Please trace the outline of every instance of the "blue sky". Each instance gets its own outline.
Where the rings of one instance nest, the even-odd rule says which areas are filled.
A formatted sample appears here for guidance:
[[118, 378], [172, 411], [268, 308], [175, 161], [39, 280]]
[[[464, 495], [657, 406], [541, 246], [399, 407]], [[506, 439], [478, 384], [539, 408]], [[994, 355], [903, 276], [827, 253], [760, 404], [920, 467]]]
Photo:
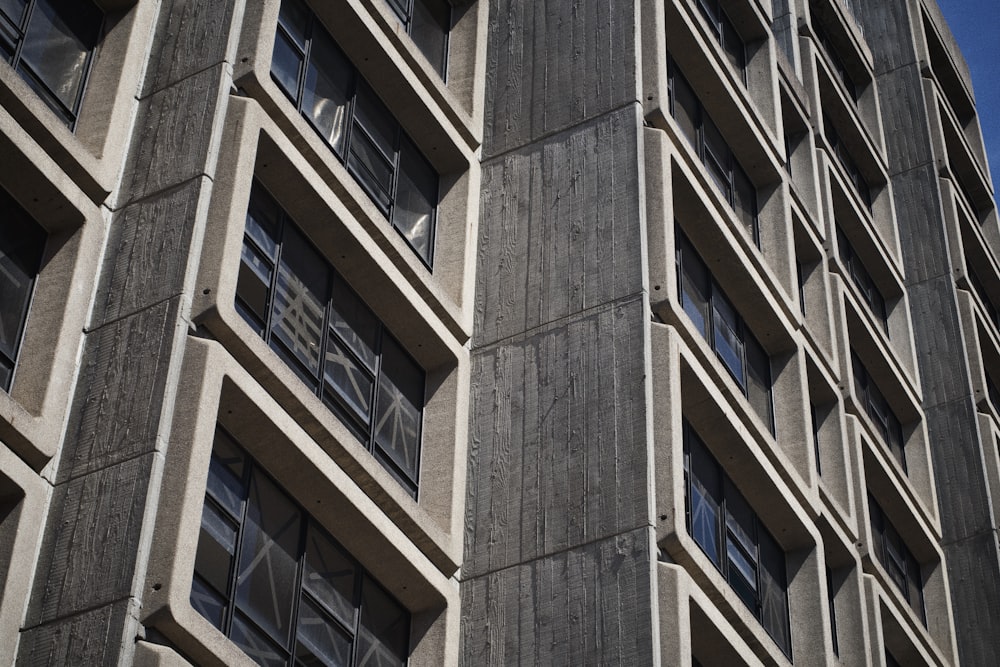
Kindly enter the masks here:
[[1000, 0], [937, 0], [957, 40], [971, 71], [979, 116], [994, 184], [1000, 181]]

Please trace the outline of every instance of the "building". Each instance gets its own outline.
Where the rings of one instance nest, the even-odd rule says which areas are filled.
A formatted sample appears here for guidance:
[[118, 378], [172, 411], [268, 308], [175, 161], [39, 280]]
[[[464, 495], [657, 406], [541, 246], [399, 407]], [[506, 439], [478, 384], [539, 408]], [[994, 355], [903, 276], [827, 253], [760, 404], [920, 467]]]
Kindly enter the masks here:
[[1000, 496], [1000, 227], [969, 75], [934, 0], [489, 0], [0, 0], [0, 198], [7, 220], [0, 230], [0, 661], [20, 664], [336, 664], [993, 665], [1000, 652], [1000, 570], [995, 503]]

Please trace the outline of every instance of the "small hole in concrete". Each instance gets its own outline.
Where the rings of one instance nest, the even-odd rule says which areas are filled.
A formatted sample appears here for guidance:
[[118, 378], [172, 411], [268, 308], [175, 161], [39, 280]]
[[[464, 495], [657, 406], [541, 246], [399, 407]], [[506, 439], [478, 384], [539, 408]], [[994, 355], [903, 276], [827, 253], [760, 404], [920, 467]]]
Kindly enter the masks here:
[[153, 585], [153, 589], [154, 591], [158, 591], [161, 590], [163, 584], [157, 583]]
[[665, 521], [669, 518], [668, 517], [667, 515], [660, 515], [660, 517], [659, 517], [661, 521]]
[[203, 294], [206, 295], [210, 294], [211, 290], [210, 288], [206, 288], [203, 290]]
[[653, 287], [655, 291], [659, 291], [661, 288], [661, 286], [657, 285]]

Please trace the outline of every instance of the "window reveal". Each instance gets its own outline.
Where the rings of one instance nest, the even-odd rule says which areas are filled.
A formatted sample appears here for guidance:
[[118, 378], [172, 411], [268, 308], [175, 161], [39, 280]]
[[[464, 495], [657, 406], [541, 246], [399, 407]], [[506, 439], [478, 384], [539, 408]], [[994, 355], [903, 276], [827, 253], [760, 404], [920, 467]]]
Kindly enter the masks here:
[[926, 625], [920, 565], [876, 500], [869, 494], [869, 506], [871, 518], [875, 553], [876, 557], [886, 570], [889, 576], [918, 618]]
[[449, 33], [451, 28], [452, 17], [450, 4], [445, 0], [386, 0], [404, 28], [419, 49], [442, 78], [446, 75]]
[[706, 555], [719, 570], [747, 608], [751, 611], [786, 656], [791, 656], [791, 650], [785, 554], [744, 498], [689, 424], [684, 421], [684, 459], [687, 525], [688, 532]]
[[877, 286], [846, 236], [838, 225], [837, 234], [839, 255], [868, 309], [879, 323], [888, 337], [888, 320], [884, 296]]
[[698, 7], [710, 26], [713, 35], [723, 49], [728, 61], [739, 74], [741, 79], [745, 84], [746, 76], [745, 70], [747, 61], [745, 42], [739, 34], [732, 21], [723, 9], [719, 0], [698, 0]]
[[424, 390], [424, 373], [353, 290], [319, 253], [260, 184], [255, 182], [248, 210], [235, 305], [242, 316], [297, 375], [323, 400], [413, 496], [417, 489]]
[[190, 599], [193, 607], [259, 664], [406, 665], [409, 647], [409, 613], [372, 579], [366, 571], [262, 470], [223, 429], [217, 428], [208, 477]]
[[432, 266], [436, 212], [439, 196], [439, 176], [369, 85], [343, 53], [312, 12], [299, 0], [282, 0], [271, 68], [272, 77], [347, 169], [393, 226], [427, 265]]
[[864, 409], [870, 418], [884, 445], [901, 466], [903, 473], [907, 472], [905, 453], [905, 448], [900, 421], [893, 411], [856, 353], [852, 349], [851, 354], [854, 381], [857, 393]]
[[0, 5], [0, 56], [8, 62], [71, 129], [75, 126], [92, 57], [100, 37], [104, 16], [96, 5], [86, 0], [1, 0]]

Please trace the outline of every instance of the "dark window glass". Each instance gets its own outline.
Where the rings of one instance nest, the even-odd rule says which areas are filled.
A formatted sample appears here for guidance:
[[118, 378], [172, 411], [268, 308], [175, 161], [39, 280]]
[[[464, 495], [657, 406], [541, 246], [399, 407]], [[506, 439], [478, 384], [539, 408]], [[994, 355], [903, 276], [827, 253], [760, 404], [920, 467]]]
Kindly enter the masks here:
[[[428, 267], [432, 265], [436, 210], [439, 199], [439, 175], [401, 128], [400, 124], [343, 53], [316, 17], [301, 0], [282, 0], [272, 59], [271, 75], [372, 200]], [[426, 17], [422, 12], [418, 18], [422, 23]], [[406, 12], [413, 10], [408, 1], [407, 5]], [[424, 0], [414, 0], [418, 5]]]
[[[241, 450], [228, 434], [218, 427], [212, 457], [191, 595], [191, 605], [261, 665], [405, 665], [409, 649], [409, 612], [383, 590], [337, 542], [319, 526]], [[217, 489], [240, 494], [236, 503], [217, 504]]]
[[755, 411], [774, 433], [772, 393], [772, 378], [769, 357], [725, 295], [709, 274], [707, 267], [680, 229], [676, 228], [676, 255], [680, 301], [683, 308], [735, 380]]
[[977, 273], [970, 264], [968, 267], [968, 277], [974, 293], [978, 296], [984, 307], [990, 320], [998, 327], [1000, 327], [1000, 312], [990, 297], [988, 291]]
[[[791, 658], [791, 650], [785, 554], [745, 499], [688, 423], [684, 421], [685, 483], [687, 514], [687, 529], [695, 541], [725, 577], [729, 584], [785, 654]], [[725, 558], [720, 551], [720, 532], [724, 537]]]
[[858, 91], [853, 79], [848, 71], [846, 66], [822, 25], [816, 21], [818, 13], [813, 3], [812, 17], [812, 26], [820, 44], [836, 77], [841, 81], [851, 101], [856, 103], [858, 98]]
[[46, 234], [5, 190], [0, 189], [0, 205], [5, 213], [5, 221], [0, 227], [0, 389], [9, 390], [34, 288], [46, 240]]
[[425, 372], [408, 355], [366, 305], [320, 253], [308, 241], [262, 186], [254, 184], [248, 209], [240, 272], [236, 292], [236, 307], [243, 317], [297, 374], [321, 398], [412, 495], [416, 495], [419, 466]]
[[749, 177], [741, 166], [718, 128], [707, 114], [673, 60], [668, 59], [668, 70], [671, 114], [698, 154], [715, 185], [735, 212], [739, 221], [755, 244], [759, 245], [758, 212], [756, 189]]
[[918, 618], [926, 625], [920, 565], [878, 503], [873, 497], [869, 494], [869, 506], [876, 557], [883, 566], [887, 573]]
[[907, 471], [903, 436], [900, 422], [884, 397], [877, 387], [856, 353], [852, 350], [851, 355], [855, 387], [862, 405], [872, 422], [883, 443], [900, 465], [905, 474]]
[[833, 573], [830, 568], [826, 568], [826, 580], [828, 596], [828, 611], [830, 619], [830, 624], [833, 650], [835, 655], [839, 656], [839, 643], [837, 627], [837, 622], [835, 598], [836, 589], [834, 588]]
[[0, 5], [0, 49], [8, 61], [71, 129], [75, 125], [93, 52], [99, 40], [104, 16], [94, 3], [84, 0], [3, 0]]
[[873, 203], [871, 188], [867, 180], [861, 172], [849, 151], [840, 137], [829, 116], [824, 113], [824, 133], [834, 154], [844, 171], [846, 177], [867, 208], [871, 211]]
[[444, 80], [447, 64], [448, 39], [452, 21], [450, 3], [446, 0], [386, 0], [418, 48]]
[[864, 302], [888, 337], [888, 321], [884, 297], [850, 243], [843, 231], [837, 226], [837, 234], [839, 255]]
[[746, 51], [745, 42], [740, 36], [733, 23], [721, 6], [719, 0], [698, 0], [698, 6], [709, 24], [713, 35], [722, 47], [727, 59], [739, 74], [741, 79], [745, 81]]

